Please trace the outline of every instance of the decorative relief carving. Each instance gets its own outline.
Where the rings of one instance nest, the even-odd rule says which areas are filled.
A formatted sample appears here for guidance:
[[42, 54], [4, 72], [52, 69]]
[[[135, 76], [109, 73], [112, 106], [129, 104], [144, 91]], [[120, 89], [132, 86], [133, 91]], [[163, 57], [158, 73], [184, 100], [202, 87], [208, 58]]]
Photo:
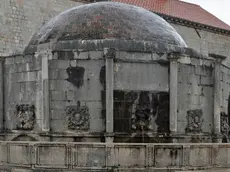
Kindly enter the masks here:
[[148, 112], [148, 109], [137, 109], [135, 113], [132, 116], [132, 129], [135, 131], [141, 131], [152, 130], [151, 126], [152, 122], [151, 124], [152, 115]]
[[150, 99], [148, 92], [141, 92], [139, 96], [136, 100], [133, 105], [132, 116], [132, 130], [137, 131], [141, 131], [152, 130], [152, 122], [153, 110], [151, 106]]
[[140, 93], [137, 98], [133, 104], [132, 117], [132, 130], [137, 131], [152, 131], [154, 127], [155, 124], [153, 116], [154, 116], [152, 104], [149, 92], [140, 92]]
[[23, 104], [21, 105], [17, 105], [16, 108], [17, 124], [17, 129], [24, 130], [32, 130], [34, 126], [35, 120], [35, 106], [33, 105]]
[[194, 109], [196, 110], [191, 110], [187, 111], [187, 121], [188, 123], [186, 128], [186, 132], [197, 133], [198, 133], [202, 132], [203, 116], [202, 118], [203, 114], [201, 109]]
[[229, 125], [228, 116], [225, 112], [221, 112], [220, 116], [221, 118], [221, 125], [220, 123], [221, 127], [221, 133], [227, 137], [228, 137], [230, 129]]
[[153, 131], [157, 130], [158, 133], [167, 133], [169, 130], [169, 98], [168, 93], [158, 92], [154, 93], [146, 92], [140, 92], [140, 93], [137, 98], [133, 104], [132, 117], [132, 130], [137, 131]]
[[68, 122], [68, 128], [71, 130], [88, 130], [89, 128], [89, 110], [87, 106], [81, 106], [79, 101], [77, 106], [68, 106], [66, 109], [67, 118]]

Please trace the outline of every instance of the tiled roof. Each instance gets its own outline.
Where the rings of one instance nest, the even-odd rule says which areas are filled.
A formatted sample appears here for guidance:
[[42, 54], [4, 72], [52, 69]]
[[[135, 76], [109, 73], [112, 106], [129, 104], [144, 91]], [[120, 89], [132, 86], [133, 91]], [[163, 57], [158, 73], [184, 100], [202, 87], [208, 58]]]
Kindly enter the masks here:
[[214, 27], [227, 30], [230, 30], [230, 26], [219, 19], [199, 6], [200, 5], [197, 5], [177, 0], [113, 0], [111, 1], [125, 3], [134, 5], [139, 6], [154, 12], [170, 16], [182, 19], [187, 20], [198, 23]]

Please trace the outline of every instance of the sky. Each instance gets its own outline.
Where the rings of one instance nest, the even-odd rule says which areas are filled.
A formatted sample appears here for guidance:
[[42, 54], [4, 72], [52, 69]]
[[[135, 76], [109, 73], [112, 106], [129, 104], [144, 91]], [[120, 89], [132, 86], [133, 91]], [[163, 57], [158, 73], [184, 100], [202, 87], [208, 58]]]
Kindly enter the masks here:
[[230, 25], [230, 0], [181, 0], [183, 1], [192, 3], [200, 5], [203, 8], [207, 11], [211, 13], [229, 25]]

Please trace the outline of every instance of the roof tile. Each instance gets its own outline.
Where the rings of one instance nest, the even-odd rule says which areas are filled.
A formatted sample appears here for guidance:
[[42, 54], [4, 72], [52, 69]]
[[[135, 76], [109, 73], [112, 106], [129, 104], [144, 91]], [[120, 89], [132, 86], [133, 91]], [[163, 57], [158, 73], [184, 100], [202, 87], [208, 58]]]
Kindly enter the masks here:
[[125, 3], [134, 5], [139, 6], [154, 12], [163, 14], [174, 17], [179, 18], [206, 25], [223, 29], [230, 30], [230, 26], [219, 19], [210, 13], [208, 12], [198, 5], [193, 4], [177, 0], [113, 0], [111, 1]]

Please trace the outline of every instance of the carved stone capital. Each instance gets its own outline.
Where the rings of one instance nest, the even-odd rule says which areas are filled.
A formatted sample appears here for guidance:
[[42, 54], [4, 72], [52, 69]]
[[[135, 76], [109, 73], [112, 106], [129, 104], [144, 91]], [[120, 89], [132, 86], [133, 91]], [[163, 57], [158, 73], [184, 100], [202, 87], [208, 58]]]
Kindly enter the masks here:
[[104, 57], [107, 59], [114, 59], [116, 55], [116, 50], [112, 48], [104, 48], [104, 52], [103, 50], [104, 54]]
[[179, 52], [170, 52], [172, 53], [168, 53], [168, 60], [171, 61], [176, 61], [176, 62], [180, 59], [181, 55], [181, 53]]

